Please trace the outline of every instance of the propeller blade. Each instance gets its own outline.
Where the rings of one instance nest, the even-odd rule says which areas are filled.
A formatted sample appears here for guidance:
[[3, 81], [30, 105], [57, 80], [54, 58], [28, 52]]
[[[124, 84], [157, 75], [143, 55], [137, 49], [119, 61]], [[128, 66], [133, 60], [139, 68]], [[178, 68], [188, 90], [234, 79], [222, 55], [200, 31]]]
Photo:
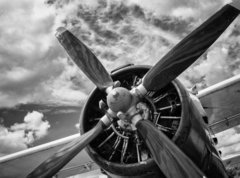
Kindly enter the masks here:
[[82, 42], [69, 31], [67, 30], [63, 27], [59, 27], [57, 30], [56, 36], [59, 41], [63, 47], [64, 47], [68, 54], [71, 58], [76, 64], [85, 74], [99, 89], [105, 89], [111, 86], [113, 86], [113, 82], [111, 77], [104, 67], [94, 54], [93, 54], [89, 48], [85, 46]]
[[146, 74], [143, 79], [143, 84], [144, 88], [148, 91], [160, 89], [166, 85], [174, 79], [186, 69], [200, 57], [215, 41], [224, 31], [231, 23], [237, 16], [239, 14], [239, 10], [234, 7], [230, 5], [226, 5], [216, 13], [196, 29], [186, 37], [171, 50], [154, 66]]
[[137, 122], [136, 127], [143, 138], [153, 157], [153, 158], [161, 170], [167, 178], [203, 178], [204, 174], [182, 151], [170, 140], [148, 120], [141, 120]]
[[100, 120], [96, 126], [92, 129], [84, 134], [80, 137], [71, 142], [57, 152], [42, 163], [30, 173], [27, 177], [28, 178], [48, 178], [53, 176], [63, 167], [75, 156], [88, 144], [98, 135], [102, 132], [105, 126], [103, 122]]

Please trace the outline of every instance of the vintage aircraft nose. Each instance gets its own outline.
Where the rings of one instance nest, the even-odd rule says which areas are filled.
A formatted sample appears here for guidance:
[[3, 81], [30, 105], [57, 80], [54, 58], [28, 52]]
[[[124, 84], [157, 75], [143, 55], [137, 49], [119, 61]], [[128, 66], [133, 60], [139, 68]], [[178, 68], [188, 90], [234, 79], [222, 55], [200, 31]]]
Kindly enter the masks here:
[[112, 111], [116, 112], [116, 113], [120, 111], [124, 113], [130, 108], [132, 101], [132, 96], [130, 92], [125, 88], [121, 87], [117, 87], [117, 88], [112, 89], [110, 93], [108, 94], [107, 99], [107, 103], [109, 107]]

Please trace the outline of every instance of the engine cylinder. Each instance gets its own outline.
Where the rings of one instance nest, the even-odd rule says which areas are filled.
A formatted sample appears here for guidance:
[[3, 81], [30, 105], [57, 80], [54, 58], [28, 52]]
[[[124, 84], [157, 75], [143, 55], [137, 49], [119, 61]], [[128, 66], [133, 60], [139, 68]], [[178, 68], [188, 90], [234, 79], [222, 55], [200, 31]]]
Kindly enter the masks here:
[[[130, 129], [125, 129], [117, 123], [114, 123], [93, 141], [86, 149], [91, 158], [103, 169], [112, 176], [114, 175], [120, 177], [150, 177], [148, 176], [155, 177], [163, 176], [161, 172], [153, 160], [149, 151], [137, 131]], [[148, 92], [146, 97], [142, 99], [138, 107], [145, 107], [146, 109], [145, 117], [154, 123], [156, 127], [162, 131], [179, 146], [182, 148], [189, 134], [191, 123], [190, 125], [189, 112], [189, 96], [186, 90], [178, 80], [174, 80], [163, 88], [157, 91], [152, 91]], [[93, 127], [97, 123], [99, 118], [104, 114], [104, 110], [99, 110], [99, 101], [106, 104], [106, 94], [98, 89], [96, 87], [90, 95], [82, 111], [80, 122], [80, 131], [82, 135]], [[121, 87], [127, 88], [129, 90], [141, 83], [141, 79], [150, 67], [148, 66], [127, 66], [129, 67], [122, 68], [111, 74], [114, 81], [119, 80], [121, 83]]]

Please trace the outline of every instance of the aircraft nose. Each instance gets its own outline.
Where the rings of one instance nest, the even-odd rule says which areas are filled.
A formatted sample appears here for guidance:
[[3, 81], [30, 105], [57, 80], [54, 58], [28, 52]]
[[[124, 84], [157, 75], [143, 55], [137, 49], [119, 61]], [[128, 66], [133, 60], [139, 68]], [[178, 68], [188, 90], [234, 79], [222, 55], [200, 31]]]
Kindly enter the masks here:
[[107, 103], [109, 107], [112, 111], [116, 112], [116, 113], [120, 111], [125, 112], [130, 108], [132, 101], [132, 96], [130, 92], [125, 88], [121, 87], [116, 87], [118, 88], [115, 88], [108, 94], [107, 99]]

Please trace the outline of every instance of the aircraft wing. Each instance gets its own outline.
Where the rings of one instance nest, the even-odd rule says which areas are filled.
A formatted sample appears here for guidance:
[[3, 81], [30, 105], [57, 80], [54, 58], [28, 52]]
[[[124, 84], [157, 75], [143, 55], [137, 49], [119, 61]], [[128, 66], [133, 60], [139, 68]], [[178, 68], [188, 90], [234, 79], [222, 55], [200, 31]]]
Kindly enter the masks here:
[[207, 114], [209, 118], [209, 128], [214, 132], [212, 133], [217, 133], [240, 124], [240, 74], [229, 79], [223, 81], [219, 83], [205, 89], [199, 92], [197, 96], [200, 100], [203, 107], [207, 113]]
[[[79, 133], [71, 136], [67, 137], [51, 142], [44, 144], [15, 153], [6, 156], [0, 157], [0, 178], [24, 178], [36, 167], [54, 153], [61, 148], [66, 144], [78, 137], [79, 137]], [[80, 174], [85, 176], [82, 177], [89, 177], [93, 178], [101, 175], [99, 168], [90, 158], [87, 153], [83, 150], [62, 169], [57, 175], [58, 178], [65, 177], [63, 178], [70, 176]]]
[[223, 159], [223, 162], [226, 168], [230, 168], [235, 166], [239, 166], [240, 162], [240, 155], [236, 155]]

